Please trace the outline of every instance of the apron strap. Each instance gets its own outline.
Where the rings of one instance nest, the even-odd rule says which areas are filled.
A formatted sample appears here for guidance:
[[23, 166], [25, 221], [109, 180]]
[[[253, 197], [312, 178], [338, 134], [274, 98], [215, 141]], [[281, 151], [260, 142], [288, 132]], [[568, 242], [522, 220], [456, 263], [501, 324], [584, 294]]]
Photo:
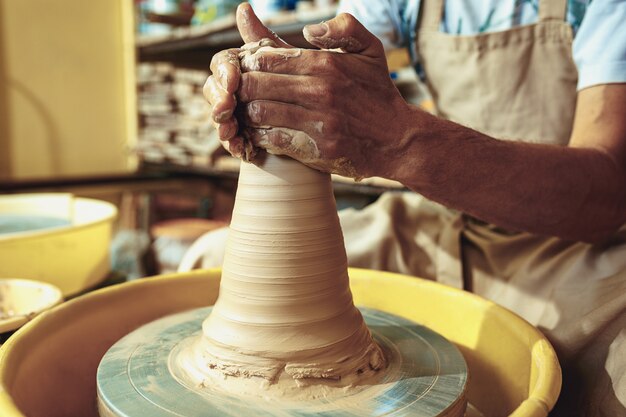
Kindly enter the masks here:
[[539, 21], [556, 20], [565, 21], [567, 16], [567, 0], [539, 0]]
[[419, 21], [418, 25], [418, 29], [424, 29], [432, 31], [438, 31], [440, 26], [443, 15], [443, 10], [444, 0], [421, 0], [421, 9]]

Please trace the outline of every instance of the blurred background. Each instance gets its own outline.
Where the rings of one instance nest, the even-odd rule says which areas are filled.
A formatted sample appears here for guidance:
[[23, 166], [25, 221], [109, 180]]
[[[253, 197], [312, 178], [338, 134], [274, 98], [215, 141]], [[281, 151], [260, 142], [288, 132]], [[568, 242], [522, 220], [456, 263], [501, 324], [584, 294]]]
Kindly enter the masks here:
[[[62, 193], [108, 201], [119, 209], [110, 241], [111, 271], [104, 283], [175, 271], [188, 245], [205, 232], [228, 225], [234, 200], [239, 162], [225, 154], [208, 119], [210, 110], [202, 95], [202, 87], [209, 74], [208, 65], [215, 52], [243, 44], [235, 27], [234, 13], [238, 0], [0, 0], [0, 193], [6, 195], [47, 192]], [[254, 0], [252, 6], [265, 23], [289, 43], [310, 48], [302, 36], [302, 26], [331, 18], [338, 7], [333, 0]], [[334, 178], [338, 207], [361, 207], [375, 200], [383, 191], [400, 186], [381, 179], [370, 179], [357, 183], [345, 178]], [[389, 51], [390, 74], [406, 99], [429, 109], [430, 103], [411, 68], [406, 50]]]

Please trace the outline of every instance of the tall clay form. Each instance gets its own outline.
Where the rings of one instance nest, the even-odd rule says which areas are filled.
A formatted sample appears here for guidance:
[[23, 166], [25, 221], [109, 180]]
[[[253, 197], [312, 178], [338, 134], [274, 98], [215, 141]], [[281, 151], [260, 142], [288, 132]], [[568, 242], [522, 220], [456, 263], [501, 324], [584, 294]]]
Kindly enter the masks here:
[[219, 297], [210, 315], [203, 323], [203, 336], [194, 349], [209, 369], [221, 371], [225, 375], [262, 378], [271, 384], [284, 379], [298, 380], [325, 379], [351, 383], [361, 375], [368, 375], [384, 366], [384, 358], [353, 302], [348, 280], [346, 255], [329, 175], [311, 169], [289, 158], [268, 155], [261, 167], [242, 162], [237, 194], [223, 268]]

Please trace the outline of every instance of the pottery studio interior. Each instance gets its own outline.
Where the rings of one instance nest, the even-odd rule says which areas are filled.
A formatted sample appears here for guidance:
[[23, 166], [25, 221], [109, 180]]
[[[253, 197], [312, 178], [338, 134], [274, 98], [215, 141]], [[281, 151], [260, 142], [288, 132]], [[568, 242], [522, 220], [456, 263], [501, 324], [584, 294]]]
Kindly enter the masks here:
[[626, 0], [189, 0], [0, 0], [0, 417], [383, 417], [626, 417]]

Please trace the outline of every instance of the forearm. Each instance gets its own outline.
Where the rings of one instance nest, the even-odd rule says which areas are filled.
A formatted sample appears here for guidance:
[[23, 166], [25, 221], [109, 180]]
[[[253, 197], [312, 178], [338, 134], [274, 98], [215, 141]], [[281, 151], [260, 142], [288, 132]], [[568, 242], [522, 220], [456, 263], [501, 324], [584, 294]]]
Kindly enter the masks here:
[[473, 130], [426, 114], [417, 109], [411, 109], [413, 120], [403, 144], [400, 160], [387, 175], [431, 199], [507, 229], [518, 230], [576, 240], [595, 240], [608, 234], [624, 222], [626, 185], [622, 169], [605, 153], [596, 149], [563, 147], [496, 140]]
[[287, 155], [319, 170], [355, 177], [382, 176], [397, 180], [429, 198], [505, 228], [580, 240], [596, 240], [608, 235], [625, 221], [626, 179], [626, 119], [622, 116], [626, 100], [626, 84], [597, 85], [581, 90], [577, 97], [575, 119], [570, 148], [500, 141], [472, 130], [432, 116], [408, 105], [390, 80], [382, 44], [350, 15], [342, 14], [334, 19], [303, 31], [307, 40], [322, 50], [300, 50], [286, 58], [284, 49], [257, 50], [251, 62], [242, 62], [237, 94], [246, 141], [273, 154]]

